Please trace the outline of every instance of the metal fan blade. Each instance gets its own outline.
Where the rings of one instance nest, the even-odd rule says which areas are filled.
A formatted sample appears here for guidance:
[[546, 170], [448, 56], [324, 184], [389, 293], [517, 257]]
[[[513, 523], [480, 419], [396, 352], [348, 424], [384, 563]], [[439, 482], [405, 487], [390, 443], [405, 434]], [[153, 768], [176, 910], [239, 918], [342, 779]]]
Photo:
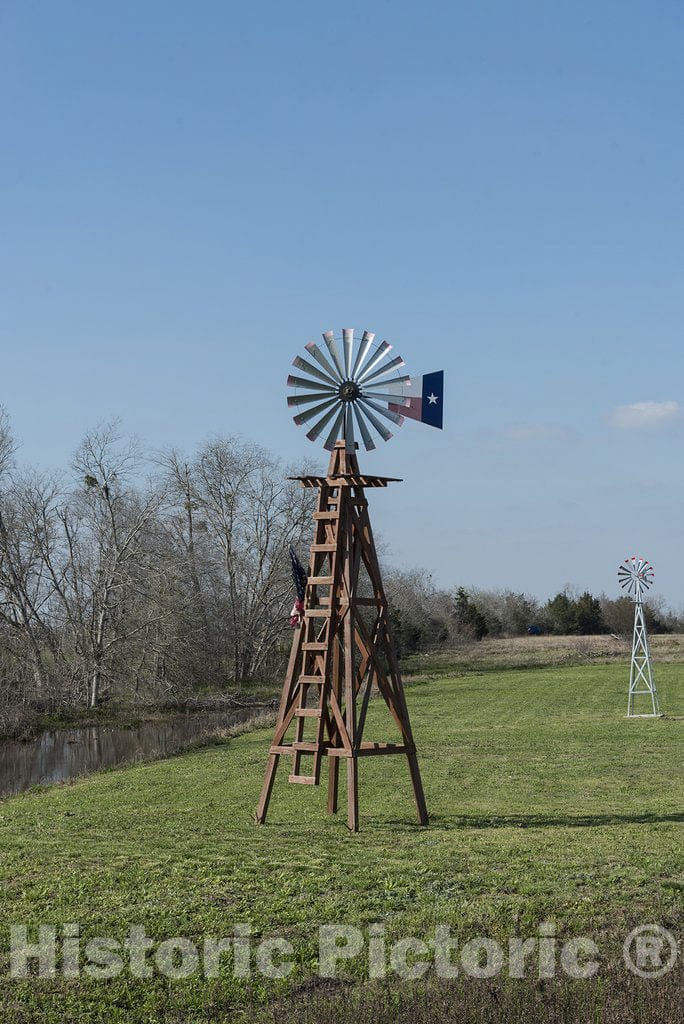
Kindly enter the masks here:
[[337, 386], [338, 383], [335, 378], [319, 369], [310, 362], [298, 356], [293, 361], [293, 365], [299, 369], [322, 381], [331, 386]]
[[321, 419], [307, 432], [307, 438], [312, 441], [316, 440], [337, 412], [339, 407], [336, 402], [332, 409], [323, 415]]
[[345, 407], [341, 408], [324, 444], [324, 448], [328, 450], [333, 450], [344, 423], [345, 415]]
[[371, 383], [363, 382], [363, 391], [367, 388], [372, 389], [398, 386], [402, 394], [406, 388], [410, 387], [411, 379], [410, 374], [397, 377], [392, 377], [385, 381], [376, 380]]
[[345, 447], [347, 452], [354, 452], [356, 448], [354, 433], [352, 403], [347, 403], [344, 430]]
[[364, 444], [366, 451], [375, 450], [376, 447], [364, 419], [364, 414], [358, 405], [358, 403], [353, 403], [355, 415]]
[[323, 368], [331, 377], [339, 382], [342, 378], [338, 372], [328, 360], [317, 345], [313, 342], [305, 344], [305, 347], [310, 354]]
[[345, 375], [343, 366], [334, 336], [333, 331], [328, 331], [323, 334], [323, 338], [335, 365], [340, 375], [340, 379], [344, 379]]
[[318, 392], [310, 392], [305, 394], [289, 395], [287, 398], [287, 402], [288, 406], [295, 406], [304, 405], [320, 399], [333, 399], [329, 391], [320, 391]]
[[347, 378], [351, 377], [354, 339], [354, 330], [348, 328], [342, 330], [345, 360], [345, 374]]
[[371, 372], [391, 349], [392, 345], [386, 341], [382, 341], [376, 350], [367, 366], [357, 379], [360, 384]]
[[362, 406], [363, 413], [368, 419], [377, 432], [378, 432], [384, 441], [388, 441], [393, 435], [377, 417], [373, 413], [370, 409], [366, 408], [363, 400], [359, 400], [358, 404]]
[[335, 393], [338, 389], [332, 386], [328, 387], [322, 386], [320, 382], [316, 381], [311, 381], [305, 378], [301, 378], [290, 374], [287, 379], [287, 385], [291, 387], [297, 387], [312, 390], [322, 390], [326, 392]]
[[367, 395], [362, 392], [361, 397], [374, 400], [387, 401], [388, 403], [400, 405], [408, 405], [410, 401], [410, 396], [399, 393], [394, 394], [390, 393], [372, 393]]
[[362, 368], [371, 345], [375, 337], [375, 333], [364, 331], [351, 375], [354, 380]]
[[386, 418], [398, 425], [401, 425], [404, 421], [405, 417], [395, 413], [372, 401], [367, 397], [362, 399], [365, 408], [368, 406]]
[[300, 425], [312, 419], [316, 416], [337, 403], [338, 399], [330, 399], [328, 400], [316, 405], [309, 409], [293, 417], [295, 424]]
[[401, 356], [397, 356], [389, 362], [369, 375], [367, 372], [363, 375], [363, 386], [367, 386], [368, 382], [387, 373], [397, 367], [405, 365], [403, 358]]

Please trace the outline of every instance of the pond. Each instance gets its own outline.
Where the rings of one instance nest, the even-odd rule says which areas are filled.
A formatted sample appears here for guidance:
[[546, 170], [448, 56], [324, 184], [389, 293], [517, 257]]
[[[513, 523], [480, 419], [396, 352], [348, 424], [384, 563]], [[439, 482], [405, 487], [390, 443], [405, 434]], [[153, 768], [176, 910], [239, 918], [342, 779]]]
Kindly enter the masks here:
[[144, 722], [134, 728], [120, 728], [102, 725], [65, 729], [47, 730], [27, 742], [9, 741], [0, 743], [0, 796], [4, 797], [18, 793], [36, 785], [54, 784], [116, 765], [147, 759], [167, 756], [179, 751], [189, 742], [246, 721], [255, 714], [253, 708], [209, 713], [192, 713], [170, 719]]

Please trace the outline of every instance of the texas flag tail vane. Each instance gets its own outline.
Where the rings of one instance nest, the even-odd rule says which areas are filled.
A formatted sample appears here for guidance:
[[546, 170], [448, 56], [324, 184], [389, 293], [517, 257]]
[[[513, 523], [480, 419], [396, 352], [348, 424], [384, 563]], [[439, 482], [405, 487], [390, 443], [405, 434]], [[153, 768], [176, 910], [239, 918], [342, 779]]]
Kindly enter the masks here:
[[389, 404], [390, 411], [440, 429], [443, 425], [444, 371], [437, 371], [416, 377], [412, 377], [403, 387], [403, 394], [401, 400], [395, 404]]

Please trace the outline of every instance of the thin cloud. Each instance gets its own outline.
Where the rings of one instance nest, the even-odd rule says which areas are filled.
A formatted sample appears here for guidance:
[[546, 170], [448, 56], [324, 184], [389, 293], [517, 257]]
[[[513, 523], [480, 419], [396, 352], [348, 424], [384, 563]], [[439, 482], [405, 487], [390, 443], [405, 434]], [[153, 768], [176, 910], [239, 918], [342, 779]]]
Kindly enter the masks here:
[[681, 415], [681, 405], [676, 401], [671, 400], [660, 402], [638, 402], [616, 407], [610, 417], [611, 424], [618, 429], [649, 429], [670, 423], [678, 419]]
[[504, 431], [504, 435], [508, 440], [518, 441], [560, 439], [567, 436], [567, 431], [559, 425], [548, 423], [516, 423], [506, 427]]

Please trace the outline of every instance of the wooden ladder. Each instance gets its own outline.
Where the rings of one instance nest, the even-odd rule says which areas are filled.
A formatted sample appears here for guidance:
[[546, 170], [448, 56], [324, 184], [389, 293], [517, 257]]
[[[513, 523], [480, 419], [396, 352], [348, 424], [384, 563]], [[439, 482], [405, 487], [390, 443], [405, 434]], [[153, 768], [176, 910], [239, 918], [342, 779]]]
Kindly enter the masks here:
[[[302, 670], [296, 682], [294, 717], [296, 721], [293, 741], [288, 750], [293, 756], [293, 766], [287, 782], [308, 785], [319, 785], [322, 759], [326, 748], [325, 735], [332, 736], [332, 726], [328, 712], [328, 700], [331, 672], [331, 656], [335, 638], [331, 632], [332, 591], [335, 584], [338, 556], [339, 498], [334, 495], [331, 488], [321, 488], [314, 517], [315, 529], [314, 541], [310, 549], [310, 569], [305, 594], [302, 651]], [[305, 740], [305, 726], [308, 719], [316, 720], [315, 736], [313, 740]], [[302, 755], [311, 755], [313, 759], [311, 774], [302, 773]], [[318, 597], [318, 587], [327, 587], [329, 594]], [[309, 706], [309, 693], [312, 689], [316, 694], [313, 706]]]

